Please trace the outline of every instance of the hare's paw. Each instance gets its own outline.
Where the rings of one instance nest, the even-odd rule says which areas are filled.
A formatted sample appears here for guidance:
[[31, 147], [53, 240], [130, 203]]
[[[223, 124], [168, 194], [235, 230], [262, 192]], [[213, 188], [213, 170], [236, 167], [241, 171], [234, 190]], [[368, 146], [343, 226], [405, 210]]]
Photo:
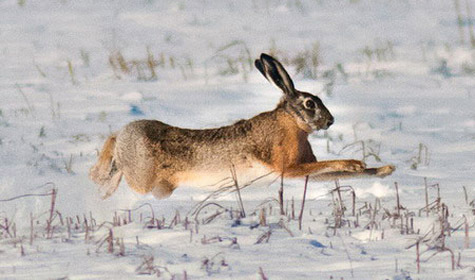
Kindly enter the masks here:
[[376, 176], [381, 177], [385, 177], [392, 174], [395, 170], [396, 169], [395, 166], [391, 165], [386, 165], [388, 166], [385, 166], [377, 168]]

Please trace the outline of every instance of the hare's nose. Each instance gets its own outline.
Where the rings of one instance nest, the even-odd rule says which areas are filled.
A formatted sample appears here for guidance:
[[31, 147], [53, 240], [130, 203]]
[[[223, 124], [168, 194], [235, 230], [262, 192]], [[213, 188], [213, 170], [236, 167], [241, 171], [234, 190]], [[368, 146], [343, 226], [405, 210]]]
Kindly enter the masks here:
[[328, 120], [327, 123], [327, 127], [331, 126], [334, 122], [334, 118], [332, 118]]

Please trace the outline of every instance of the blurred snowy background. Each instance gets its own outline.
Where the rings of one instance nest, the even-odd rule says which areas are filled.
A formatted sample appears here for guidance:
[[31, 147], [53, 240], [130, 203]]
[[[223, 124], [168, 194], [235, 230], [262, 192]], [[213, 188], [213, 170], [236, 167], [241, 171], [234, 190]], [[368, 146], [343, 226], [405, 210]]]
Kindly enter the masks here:
[[[0, 279], [85, 279], [162, 277], [166, 279], [342, 279], [473, 279], [475, 264], [474, 217], [475, 181], [475, 48], [473, 0], [434, 1], [348, 0], [159, 1], [155, 0], [121, 1], [67, 1], [0, 0], [0, 215]], [[103, 202], [87, 174], [106, 136], [134, 119], [156, 119], [178, 126], [193, 128], [217, 127], [270, 110], [277, 104], [281, 94], [253, 68], [253, 60], [266, 51], [283, 62], [299, 88], [319, 95], [337, 120], [330, 130], [313, 134], [310, 140], [318, 159], [347, 158], [363, 159], [370, 165], [395, 164], [397, 169], [393, 176], [383, 179], [344, 181], [340, 184], [352, 187], [356, 196], [354, 208], [349, 192], [344, 192], [342, 202], [335, 198], [335, 183], [310, 183], [301, 231], [295, 216], [300, 208], [304, 181], [285, 181], [286, 217], [279, 216], [275, 202], [279, 185], [246, 187], [242, 193], [247, 217], [238, 221], [227, 212], [206, 223], [202, 220], [220, 210], [210, 207], [202, 211], [197, 219], [185, 215], [211, 192], [182, 186], [168, 199], [162, 201], [133, 193], [124, 182], [112, 197]], [[234, 193], [215, 200], [229, 209], [238, 209]], [[51, 212], [51, 195], [8, 199], [27, 194], [50, 194], [54, 186], [58, 192]], [[419, 243], [420, 266], [419, 273], [415, 243]], [[153, 229], [151, 229], [151, 207], [154, 211]], [[121, 210], [142, 207], [130, 213]], [[401, 207], [395, 206], [398, 194]]]

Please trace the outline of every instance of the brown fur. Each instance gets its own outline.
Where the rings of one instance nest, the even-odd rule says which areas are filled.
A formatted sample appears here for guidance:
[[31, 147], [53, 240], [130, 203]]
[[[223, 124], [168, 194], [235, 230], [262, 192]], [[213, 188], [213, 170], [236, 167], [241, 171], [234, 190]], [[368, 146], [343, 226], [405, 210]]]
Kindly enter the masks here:
[[[287, 74], [280, 64], [271, 58], [263, 55], [256, 67], [285, 92], [289, 92], [274, 110], [262, 113], [250, 119], [239, 121], [232, 125], [214, 129], [195, 130], [179, 128], [154, 120], [140, 120], [128, 124], [115, 135], [108, 138], [96, 164], [91, 168], [90, 175], [92, 180], [103, 187], [107, 196], [115, 191], [123, 175], [131, 188], [142, 194], [151, 192], [157, 198], [167, 198], [178, 185], [190, 182], [196, 184], [205, 177], [210, 177], [217, 182], [228, 177], [230, 169], [234, 167], [237, 174], [243, 175], [259, 168], [263, 168], [277, 174], [282, 174], [286, 177], [300, 177], [309, 175], [316, 180], [332, 180], [339, 178], [374, 176], [384, 177], [392, 173], [395, 167], [390, 166], [366, 169], [363, 162], [356, 160], [343, 160], [317, 161], [308, 142], [308, 136], [312, 131], [328, 127], [334, 119], [318, 98], [308, 93], [300, 92], [294, 89], [290, 77], [280, 77]], [[309, 99], [314, 100], [318, 110], [314, 112], [303, 107], [302, 103]], [[277, 67], [280, 71], [272, 71], [265, 67]]]

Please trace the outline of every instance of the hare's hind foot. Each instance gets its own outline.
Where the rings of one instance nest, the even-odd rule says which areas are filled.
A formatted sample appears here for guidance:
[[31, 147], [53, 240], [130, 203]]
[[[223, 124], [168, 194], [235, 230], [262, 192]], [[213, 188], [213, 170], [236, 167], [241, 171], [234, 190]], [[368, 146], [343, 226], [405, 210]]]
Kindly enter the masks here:
[[121, 180], [122, 176], [123, 175], [121, 171], [116, 171], [104, 184], [99, 187], [99, 192], [101, 193], [102, 199], [106, 199], [112, 195], [117, 189]]

